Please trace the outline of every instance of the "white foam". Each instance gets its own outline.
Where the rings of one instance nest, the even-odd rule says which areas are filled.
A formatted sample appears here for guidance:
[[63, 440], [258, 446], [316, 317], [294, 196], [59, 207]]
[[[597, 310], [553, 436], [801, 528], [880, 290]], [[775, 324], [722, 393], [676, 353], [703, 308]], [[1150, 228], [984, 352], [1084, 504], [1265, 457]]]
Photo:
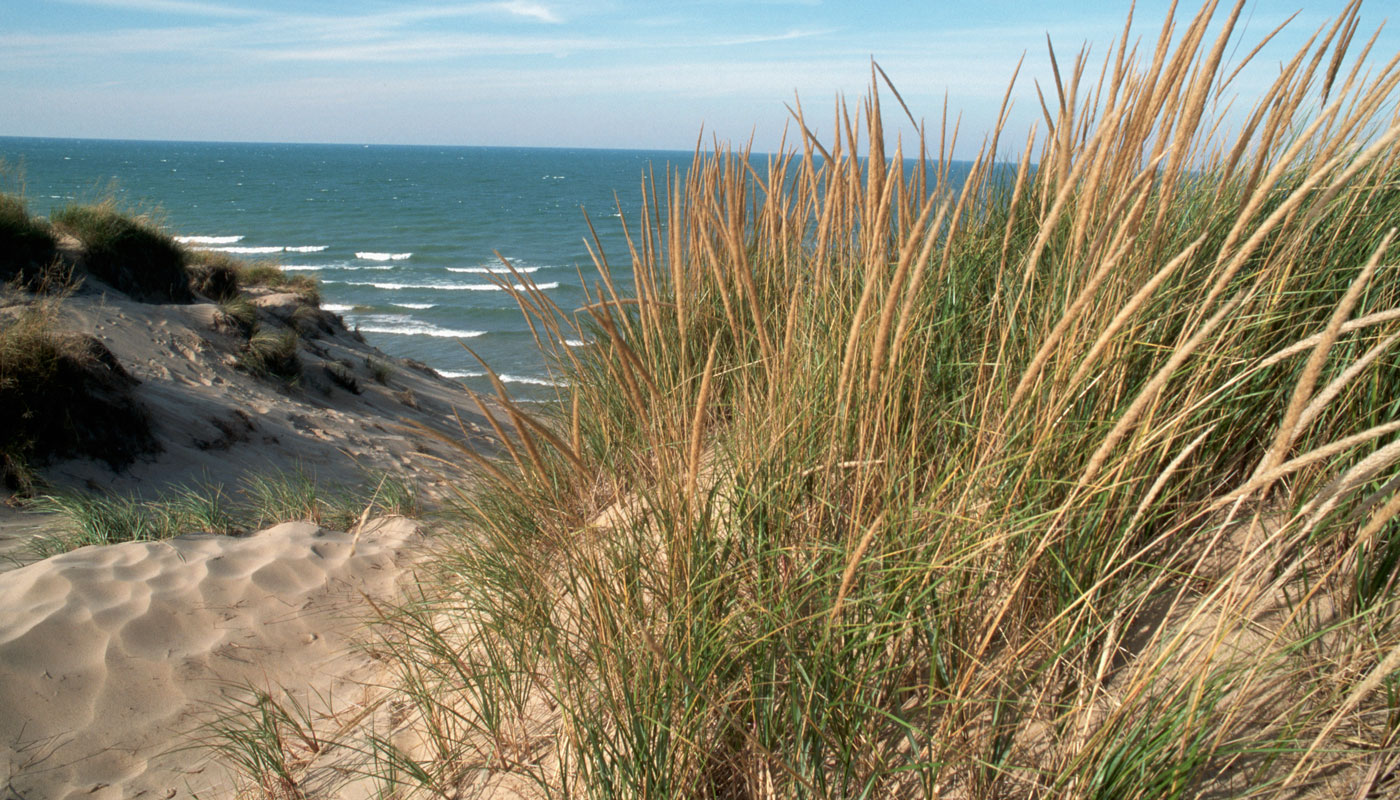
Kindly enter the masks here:
[[485, 373], [465, 371], [443, 370], [438, 370], [439, 374], [448, 378], [474, 378], [485, 377]]
[[[442, 285], [381, 282], [344, 281], [347, 285], [368, 286], [385, 290], [396, 290], [409, 289], [455, 291], [501, 291], [503, 287], [493, 284], [446, 284]], [[536, 284], [535, 288], [543, 290], [557, 288], [559, 285], [557, 281], [548, 283]], [[525, 287], [517, 285], [515, 289], [524, 291]]]
[[[546, 379], [505, 374], [498, 376], [502, 383], [512, 383], [556, 387], [556, 382]], [[465, 378], [482, 378], [488, 376], [483, 372], [447, 370], [438, 370], [439, 374], [445, 377], [458, 379]]]
[[565, 339], [564, 344], [570, 347], [582, 347], [590, 343], [577, 339]]
[[400, 253], [374, 252], [356, 252], [356, 257], [364, 260], [381, 261], [391, 261], [405, 260], [414, 255], [410, 252]]
[[[512, 273], [503, 266], [493, 267], [483, 267], [448, 267], [446, 271], [457, 273], [482, 274], [498, 274], [507, 275]], [[532, 273], [541, 268], [537, 266], [531, 266], [529, 267], [514, 267], [515, 271], [521, 273]]]
[[245, 237], [241, 235], [225, 236], [199, 235], [190, 235], [186, 236], [178, 236], [172, 237], [178, 242], [190, 244], [208, 244], [212, 245], [225, 244], [232, 244], [242, 240]]
[[305, 253], [318, 252], [328, 249], [329, 245], [320, 245], [318, 246], [203, 246], [201, 249], [234, 254], [268, 254], [285, 252], [292, 253]]
[[283, 265], [281, 268], [285, 271], [341, 270], [352, 271], [368, 270], [375, 271], [386, 271], [395, 269], [395, 267], [389, 265], [379, 266], [352, 266], [340, 264], [313, 264], [311, 265]]
[[324, 303], [320, 306], [325, 310], [335, 313], [341, 313], [353, 310], [354, 306], [343, 304]]
[[369, 333], [399, 335], [420, 335], [443, 338], [473, 338], [485, 335], [486, 331], [446, 329], [427, 324], [398, 326], [390, 325], [359, 325], [356, 329], [363, 333]]
[[283, 248], [279, 246], [235, 246], [231, 247], [208, 247], [203, 249], [234, 254], [269, 254], [282, 252]]
[[556, 386], [555, 382], [550, 380], [530, 377], [516, 376], [503, 374], [499, 376], [502, 383], [514, 383], [547, 386]]
[[392, 303], [394, 306], [408, 309], [423, 310], [434, 308], [438, 304], [432, 303]]

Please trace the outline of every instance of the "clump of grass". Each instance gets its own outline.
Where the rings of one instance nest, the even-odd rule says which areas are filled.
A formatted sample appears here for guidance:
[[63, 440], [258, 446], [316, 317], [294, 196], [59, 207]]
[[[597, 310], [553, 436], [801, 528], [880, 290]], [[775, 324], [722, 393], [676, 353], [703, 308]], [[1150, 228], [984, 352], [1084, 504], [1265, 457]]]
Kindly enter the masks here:
[[32, 485], [31, 469], [53, 459], [85, 456], [103, 459], [115, 468], [125, 467], [140, 455], [159, 448], [152, 434], [148, 413], [131, 392], [136, 383], [104, 345], [92, 337], [59, 332], [56, 321], [57, 299], [48, 298], [27, 305], [0, 321], [0, 430], [0, 451], [6, 484], [17, 489]]
[[148, 217], [134, 216], [120, 212], [112, 201], [95, 205], [70, 205], [53, 214], [51, 220], [61, 230], [71, 234], [82, 242], [84, 249], [81, 263], [89, 273], [136, 300], [155, 303], [173, 302], [184, 303], [193, 301], [189, 274], [185, 268], [185, 254], [181, 247]]
[[196, 249], [186, 252], [187, 267], [191, 276], [192, 287], [200, 294], [221, 303], [227, 302], [241, 296], [241, 273], [243, 269], [243, 263], [227, 254], [213, 251]]
[[362, 392], [358, 379], [349, 365], [338, 362], [330, 362], [323, 365], [327, 375], [334, 384], [354, 394], [358, 394]]
[[260, 376], [273, 376], [289, 382], [294, 381], [301, 376], [302, 365], [298, 352], [299, 340], [295, 332], [289, 329], [277, 331], [254, 329], [239, 359], [239, 365], [252, 374]]
[[14, 282], [27, 287], [39, 281], [41, 276], [57, 258], [56, 240], [52, 231], [48, 225], [30, 216], [23, 199], [7, 193], [0, 193], [0, 282]]
[[365, 366], [369, 370], [372, 377], [377, 383], [387, 386], [390, 378], [393, 373], [392, 367], [380, 360], [366, 357], [365, 362]]
[[237, 333], [245, 338], [250, 338], [258, 326], [257, 308], [246, 295], [239, 294], [223, 300], [219, 302], [216, 320], [217, 325]]
[[[901, 796], [1139, 798], [1380, 791], [1400, 753], [1400, 696], [1387, 681], [1400, 664], [1392, 532], [1399, 510], [1400, 287], [1393, 262], [1400, 197], [1400, 128], [1393, 116], [1400, 62], [1374, 65], [1352, 51], [1356, 4], [1285, 65], [1230, 139], [1213, 110], [1231, 106], [1225, 62], [1242, 4], [1216, 27], [1212, 3], [1182, 27], [1166, 21], [1156, 53], [1138, 55], [1128, 31], [1097, 65], [1083, 52], [1047, 82], [1044, 135], [1029, 135], [1014, 166], [994, 165], [1003, 132], [995, 130], [961, 182], [950, 176], [945, 135], [912, 167], [887, 149], [877, 74], [863, 105], [837, 108], [835, 134], [819, 141], [796, 108], [800, 149], [764, 159], [722, 149], [649, 184], [631, 238], [631, 291], [596, 248], [599, 283], [578, 324], [523, 276], [516, 296], [565, 372], [555, 417], [536, 421], [496, 382], [497, 406], [480, 403], [506, 454], [489, 462], [464, 445], [491, 489], [462, 495], [474, 527], [442, 561], [437, 596], [393, 621], [419, 648], [400, 649], [405, 684], [435, 748], [421, 775], [457, 775], [474, 766], [513, 772], [568, 796]], [[520, 740], [554, 757], [511, 758]], [[537, 706], [558, 709], [538, 738]]]
[[266, 690], [250, 687], [233, 697], [216, 720], [208, 726], [204, 739], [215, 754], [236, 767], [250, 784], [241, 790], [269, 800], [302, 800], [309, 797], [305, 786], [307, 770], [312, 763], [334, 745], [317, 727], [316, 721], [309, 709], [290, 692], [280, 692], [278, 698]]

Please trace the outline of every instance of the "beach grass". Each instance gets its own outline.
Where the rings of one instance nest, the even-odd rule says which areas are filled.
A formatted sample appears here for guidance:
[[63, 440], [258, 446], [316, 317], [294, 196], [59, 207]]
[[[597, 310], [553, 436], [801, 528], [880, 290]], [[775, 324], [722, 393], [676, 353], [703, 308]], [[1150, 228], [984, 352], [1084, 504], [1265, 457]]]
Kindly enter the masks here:
[[105, 201], [97, 204], [67, 206], [53, 213], [51, 220], [58, 230], [71, 234], [83, 244], [82, 266], [89, 272], [118, 290], [140, 301], [159, 303], [169, 302], [186, 303], [194, 299], [182, 249], [151, 216], [124, 212], [114, 201]]
[[27, 494], [35, 489], [33, 468], [53, 459], [80, 456], [99, 458], [116, 468], [130, 464], [137, 455], [154, 451], [158, 446], [151, 431], [149, 412], [132, 396], [134, 381], [98, 339], [64, 331], [57, 320], [64, 295], [60, 294], [25, 298], [0, 313], [0, 441], [0, 476], [7, 487]]
[[243, 535], [282, 522], [309, 522], [337, 530], [348, 530], [368, 519], [386, 515], [422, 515], [426, 510], [411, 478], [387, 473], [366, 474], [353, 485], [323, 482], [307, 467], [285, 469], [270, 469], [248, 474], [231, 490], [218, 483], [200, 482], [175, 487], [153, 496], [109, 493], [71, 492], [40, 494], [25, 503], [26, 511], [57, 514], [62, 521], [60, 532], [36, 539], [30, 550], [35, 557], [42, 558], [90, 545], [102, 545], [133, 541], [157, 541], [187, 534]]
[[[1043, 79], [1044, 121], [1001, 164], [1002, 131], [993, 131], [963, 183], [945, 168], [958, 131], [948, 118], [926, 138], [887, 150], [881, 73], [859, 105], [837, 104], [834, 133], [819, 140], [794, 106], [796, 148], [766, 158], [739, 151], [698, 152], [688, 171], [648, 175], [626, 255], [594, 249], [597, 274], [585, 309], [560, 310], [522, 274], [516, 298], [560, 370], [558, 413], [538, 419], [497, 384], [497, 406], [481, 405], [505, 450], [499, 461], [462, 449], [489, 488], [460, 494], [465, 527], [440, 560], [434, 589], [386, 620], [407, 706], [414, 709], [425, 746], [392, 751], [397, 776], [419, 775], [425, 796], [448, 795], [485, 775], [513, 775], [553, 797], [1235, 797], [1395, 791], [1400, 753], [1399, 499], [1400, 299], [1394, 230], [1400, 217], [1400, 124], [1395, 115], [1400, 69], [1356, 36], [1354, 3], [1279, 70], [1274, 84], [1219, 126], [1229, 87], [1242, 4], [1218, 15], [1212, 3], [1194, 17], [1169, 20], [1152, 52], [1134, 50], [1129, 33], [1095, 61], [1084, 51]], [[630, 261], [633, 289], [612, 280], [617, 257]]]
[[0, 284], [15, 281], [26, 286], [33, 285], [57, 257], [56, 239], [50, 227], [42, 221], [31, 216], [22, 197], [0, 192]]

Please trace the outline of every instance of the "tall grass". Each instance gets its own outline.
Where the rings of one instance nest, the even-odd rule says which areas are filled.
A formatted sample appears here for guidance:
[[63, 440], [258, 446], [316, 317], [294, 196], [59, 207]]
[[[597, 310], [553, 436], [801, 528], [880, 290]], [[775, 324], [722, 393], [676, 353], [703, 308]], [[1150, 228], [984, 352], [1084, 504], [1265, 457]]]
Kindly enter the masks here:
[[635, 291], [624, 294], [600, 245], [589, 305], [569, 314], [518, 274], [520, 307], [565, 374], [558, 418], [537, 421], [501, 392], [494, 424], [507, 454], [480, 466], [491, 490], [461, 497], [473, 524], [443, 563], [441, 593], [393, 618], [409, 697], [428, 732], [411, 759], [440, 791], [481, 771], [516, 773], [563, 797], [819, 797], [888, 796], [1152, 798], [1386, 791], [1400, 755], [1400, 633], [1396, 592], [1400, 298], [1393, 227], [1400, 220], [1399, 69], [1356, 37], [1357, 4], [1315, 34], [1227, 136], [1215, 111], [1228, 103], [1238, 5], [1220, 15], [1212, 1], [1193, 18], [1167, 21], [1154, 51], [1139, 53], [1125, 36], [1096, 64], [1083, 52], [1045, 83], [1044, 127], [1013, 147], [1022, 155], [1010, 171], [994, 164], [1002, 132], [994, 132], [960, 188], [948, 179], [949, 132], [887, 152], [878, 74], [859, 107], [837, 106], [834, 136], [819, 142], [796, 107], [800, 147], [763, 160], [745, 152], [699, 153], [686, 173], [649, 176], [628, 240]]

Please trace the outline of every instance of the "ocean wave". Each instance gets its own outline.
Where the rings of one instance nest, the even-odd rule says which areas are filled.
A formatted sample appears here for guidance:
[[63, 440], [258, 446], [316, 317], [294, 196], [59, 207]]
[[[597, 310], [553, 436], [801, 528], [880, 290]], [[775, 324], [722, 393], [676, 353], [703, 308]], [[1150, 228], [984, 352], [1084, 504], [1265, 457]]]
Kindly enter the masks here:
[[320, 252], [329, 248], [327, 244], [317, 246], [202, 246], [200, 249], [233, 254], [269, 254], [286, 252], [291, 253], [303, 253]]
[[[498, 376], [502, 383], [512, 383], [545, 386], [557, 386], [556, 382], [547, 379], [524, 376], [518, 376], [503, 374]], [[464, 378], [482, 378], [487, 377], [485, 372], [446, 370], [438, 370], [439, 374], [445, 377], [457, 379]]]
[[355, 256], [363, 260], [380, 261], [391, 261], [406, 260], [412, 257], [413, 252], [398, 253], [376, 252], [356, 252]]
[[470, 330], [447, 329], [428, 324], [398, 326], [390, 325], [358, 325], [356, 329], [363, 333], [402, 335], [419, 335], [442, 338], [473, 338], [485, 335], [486, 331]]
[[564, 344], [570, 347], [582, 347], [591, 343], [577, 339], [565, 339]]
[[[380, 282], [343, 281], [346, 285], [367, 286], [387, 290], [417, 289], [422, 290], [462, 291], [501, 291], [503, 287], [493, 284], [445, 284], [441, 285]], [[560, 285], [557, 281], [548, 283], [536, 284], [535, 288], [543, 290], [556, 288]], [[517, 285], [515, 289], [523, 291], [525, 287]]]
[[352, 266], [341, 264], [313, 264], [311, 265], [282, 265], [281, 268], [285, 271], [341, 270], [352, 271], [370, 270], [371, 271], [386, 271], [395, 269], [395, 267], [389, 265], [379, 266]]
[[392, 303], [394, 306], [408, 309], [419, 310], [424, 310], [434, 308], [438, 304], [432, 303]]
[[207, 244], [211, 245], [228, 244], [232, 244], [242, 240], [245, 237], [241, 235], [223, 236], [201, 235], [189, 235], [185, 236], [178, 236], [172, 237], [178, 242], [188, 244]]
[[[484, 266], [477, 267], [449, 267], [445, 269], [449, 272], [458, 273], [481, 274], [498, 274], [507, 275], [511, 272], [503, 266], [492, 267]], [[515, 271], [523, 274], [532, 273], [541, 268], [539, 266], [519, 267], [514, 267]]]
[[328, 303], [322, 303], [320, 308], [335, 313], [341, 313], [351, 311], [355, 308], [351, 305]]

